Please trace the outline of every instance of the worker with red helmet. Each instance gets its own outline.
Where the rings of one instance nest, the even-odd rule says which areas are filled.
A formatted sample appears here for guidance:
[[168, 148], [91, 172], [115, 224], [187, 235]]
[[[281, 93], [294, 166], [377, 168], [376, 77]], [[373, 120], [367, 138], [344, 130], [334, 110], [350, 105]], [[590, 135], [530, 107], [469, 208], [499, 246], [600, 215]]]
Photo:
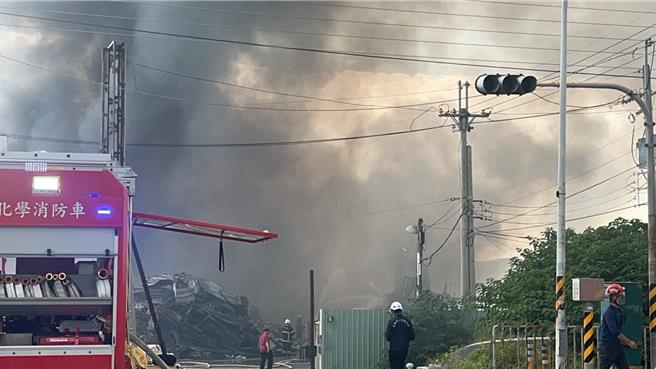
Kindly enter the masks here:
[[603, 313], [601, 322], [598, 349], [599, 369], [609, 369], [613, 364], [618, 369], [628, 369], [628, 365], [622, 344], [634, 349], [638, 349], [638, 344], [627, 337], [621, 332], [627, 316], [621, 307], [625, 302], [625, 296], [624, 289], [620, 284], [612, 283], [606, 288], [606, 294], [610, 301], [609, 305]]

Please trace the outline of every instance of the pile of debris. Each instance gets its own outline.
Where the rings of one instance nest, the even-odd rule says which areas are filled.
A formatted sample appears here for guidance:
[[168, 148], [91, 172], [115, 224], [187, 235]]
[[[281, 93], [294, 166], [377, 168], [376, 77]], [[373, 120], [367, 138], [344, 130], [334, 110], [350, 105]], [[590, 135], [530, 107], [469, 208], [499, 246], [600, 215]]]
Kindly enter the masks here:
[[[260, 324], [249, 317], [249, 305], [247, 297], [231, 295], [221, 286], [216, 283], [182, 273], [182, 274], [156, 276], [148, 279], [148, 284], [168, 351], [181, 358], [198, 359], [221, 359], [235, 355], [244, 354], [251, 356], [259, 351], [257, 345], [259, 333], [257, 328]], [[157, 336], [152, 322], [143, 288], [135, 286], [137, 334], [150, 343], [157, 343]]]

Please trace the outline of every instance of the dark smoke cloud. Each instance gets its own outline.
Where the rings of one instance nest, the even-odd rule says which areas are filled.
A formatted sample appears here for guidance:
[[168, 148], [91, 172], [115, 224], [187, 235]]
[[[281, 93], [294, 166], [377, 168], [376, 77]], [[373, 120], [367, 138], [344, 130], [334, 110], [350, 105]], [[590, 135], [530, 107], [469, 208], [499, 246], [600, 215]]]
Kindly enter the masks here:
[[[280, 232], [279, 239], [260, 246], [226, 245], [228, 271], [219, 274], [215, 241], [139, 230], [137, 234], [148, 273], [187, 271], [221, 282], [232, 290], [249, 296], [267, 319], [280, 319], [306, 313], [308, 269], [315, 268], [321, 306], [373, 306], [387, 303], [385, 294], [393, 289], [400, 257], [405, 260], [406, 274], [413, 274], [414, 237], [403, 230], [421, 216], [428, 222], [438, 218], [454, 203], [449, 202], [386, 212], [382, 211], [459, 196], [458, 137], [448, 128], [423, 133], [353, 142], [299, 146], [227, 149], [160, 149], [129, 147], [128, 159], [139, 175], [136, 209]], [[142, 21], [95, 19], [99, 22], [170, 32], [319, 48], [474, 58], [557, 61], [557, 52], [479, 48], [270, 34], [145, 21], [154, 19], [360, 35], [522, 45], [533, 38], [424, 29], [377, 28], [333, 22], [315, 22], [187, 9], [177, 5], [333, 18], [499, 29], [500, 21], [372, 11], [287, 2], [265, 3], [69, 3], [16, 3], [11, 6], [140, 17]], [[454, 88], [458, 79], [471, 80], [486, 69], [363, 59], [142, 36], [128, 38], [128, 63], [138, 63], [188, 74], [270, 89], [330, 97], [367, 96]], [[418, 112], [393, 110], [337, 113], [287, 113], [232, 109], [184, 103], [130, 93], [127, 102], [129, 142], [246, 142], [328, 137], [406, 129]], [[469, 135], [473, 149], [476, 198], [501, 203], [555, 184], [557, 116], [540, 119], [480, 125]], [[97, 85], [87, 84], [2, 61], [7, 64], [5, 82], [22, 75], [21, 83], [10, 84], [3, 93], [0, 128], [13, 133], [96, 140], [100, 122], [100, 91]], [[7, 30], [34, 40], [14, 41], [1, 51], [59, 72], [94, 80], [100, 77], [100, 49], [111, 41], [113, 36], [65, 32]], [[231, 102], [244, 105], [300, 99], [261, 94], [178, 78], [130, 65], [127, 82], [130, 89], [200, 101]], [[569, 172], [572, 176], [629, 150], [629, 138], [592, 157], [585, 154], [629, 130], [622, 115], [570, 115]], [[459, 293], [458, 245], [441, 251], [429, 270], [434, 290]], [[502, 241], [497, 245], [478, 237], [479, 280], [500, 274], [505, 261], [520, 244]], [[367, 5], [448, 11], [508, 15], [509, 9], [465, 2], [385, 3]], [[389, 105], [453, 99], [458, 91], [450, 90], [435, 94], [360, 101]], [[631, 165], [628, 156], [574, 183], [571, 188], [581, 188]], [[90, 146], [77, 147], [11, 140], [14, 149], [96, 150]], [[610, 100], [614, 94], [572, 92], [570, 104], [588, 105]], [[444, 241], [454, 219], [429, 231], [429, 253]], [[512, 9], [514, 16], [558, 18], [558, 12], [525, 7]], [[539, 205], [553, 200], [553, 189], [535, 194], [519, 204]], [[508, 111], [533, 113], [557, 110], [557, 106], [544, 102]], [[434, 114], [426, 114], [416, 121], [415, 128], [444, 123]], [[619, 21], [615, 16], [578, 13], [578, 19]], [[572, 48], [602, 49], [610, 42], [588, 45], [579, 39], [570, 43]], [[572, 33], [603, 34], [609, 31], [574, 26]], [[558, 47], [558, 38], [540, 38], [540, 47]], [[342, 105], [311, 103], [288, 106], [334, 108]], [[544, 31], [542, 23], [524, 25], [526, 31]], [[21, 20], [23, 24], [66, 27], [49, 23]], [[551, 221], [556, 217], [539, 217], [537, 221]], [[622, 187], [625, 177], [611, 184]], [[592, 225], [611, 218], [592, 219]], [[548, 29], [557, 33], [557, 24]]]

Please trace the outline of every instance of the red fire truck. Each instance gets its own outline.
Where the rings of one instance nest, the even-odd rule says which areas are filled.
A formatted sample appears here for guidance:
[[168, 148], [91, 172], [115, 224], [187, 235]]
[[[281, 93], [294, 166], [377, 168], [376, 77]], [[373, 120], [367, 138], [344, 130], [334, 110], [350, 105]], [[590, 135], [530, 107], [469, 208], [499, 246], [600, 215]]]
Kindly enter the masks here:
[[5, 138], [0, 137], [0, 270], [0, 369], [125, 369], [131, 366], [126, 353], [130, 340], [130, 285], [133, 281], [130, 276], [132, 229], [133, 225], [243, 242], [256, 243], [277, 237], [276, 233], [134, 212], [132, 208], [136, 176], [130, 168], [116, 165], [109, 154], [46, 153], [42, 152], [11, 152], [7, 150]]

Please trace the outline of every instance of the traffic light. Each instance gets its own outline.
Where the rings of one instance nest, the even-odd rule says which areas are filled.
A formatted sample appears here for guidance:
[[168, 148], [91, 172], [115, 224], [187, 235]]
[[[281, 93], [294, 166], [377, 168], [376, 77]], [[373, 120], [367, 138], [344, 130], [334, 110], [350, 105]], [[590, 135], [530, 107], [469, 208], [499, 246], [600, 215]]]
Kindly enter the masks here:
[[505, 75], [495, 74], [485, 74], [480, 76], [476, 79], [475, 86], [478, 92], [484, 95], [490, 94], [503, 95], [522, 95], [528, 93], [533, 92], [537, 86], [537, 80], [534, 76], [516, 75], [507, 74]]

